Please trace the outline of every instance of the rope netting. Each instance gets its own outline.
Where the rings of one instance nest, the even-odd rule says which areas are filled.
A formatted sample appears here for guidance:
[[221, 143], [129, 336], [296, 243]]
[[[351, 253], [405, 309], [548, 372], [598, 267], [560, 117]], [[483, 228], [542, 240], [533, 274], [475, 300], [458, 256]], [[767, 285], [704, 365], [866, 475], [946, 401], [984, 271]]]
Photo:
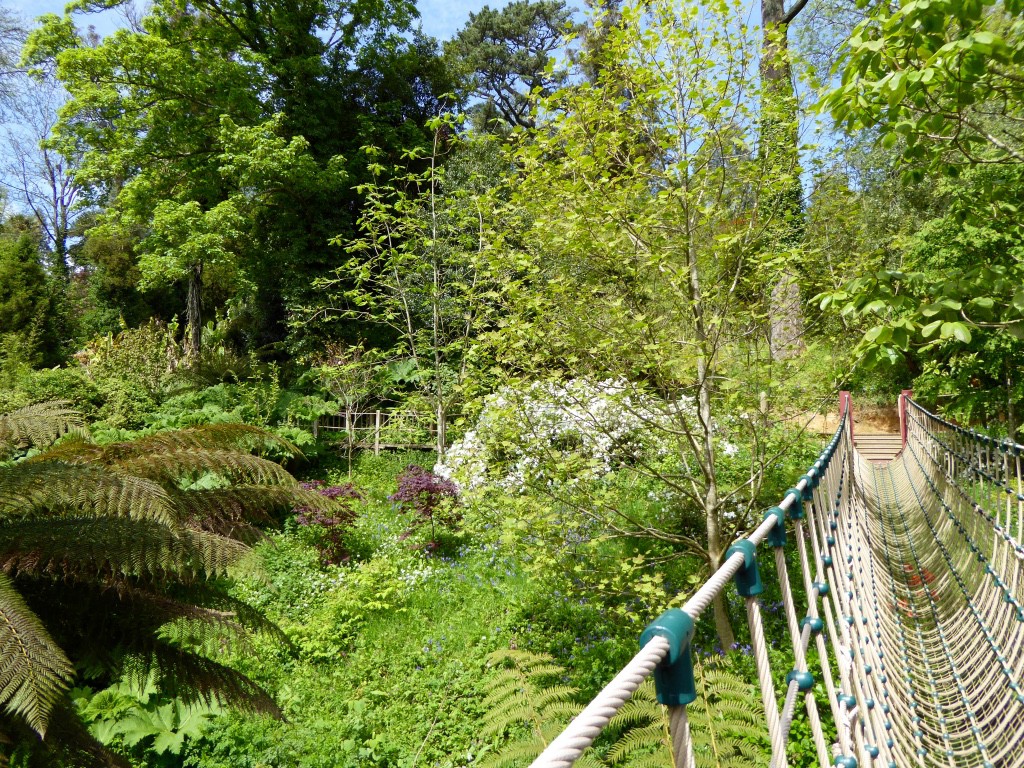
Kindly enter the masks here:
[[[731, 580], [743, 599], [774, 768], [786, 767], [789, 732], [799, 707], [805, 711], [820, 766], [949, 766], [1024, 766], [1024, 576], [1022, 460], [1024, 446], [979, 435], [939, 418], [907, 398], [900, 404], [906, 440], [902, 453], [887, 463], [870, 463], [853, 448], [847, 405], [837, 431], [819, 459], [751, 534], [733, 544], [719, 570], [679, 609], [669, 609], [643, 632], [640, 652], [533, 762], [534, 768], [567, 768], [580, 757], [648, 675], [654, 674], [660, 702], [667, 705], [676, 767], [696, 766], [685, 707], [696, 698], [690, 647], [695, 623]], [[759, 597], [763, 590], [758, 564], [761, 544], [772, 548], [794, 662], [782, 691], [775, 691]], [[801, 572], [790, 580], [786, 551], [793, 539]], [[826, 736], [818, 708], [828, 707], [835, 730]], [[828, 701], [819, 701], [813, 691], [816, 679], [823, 681]]]

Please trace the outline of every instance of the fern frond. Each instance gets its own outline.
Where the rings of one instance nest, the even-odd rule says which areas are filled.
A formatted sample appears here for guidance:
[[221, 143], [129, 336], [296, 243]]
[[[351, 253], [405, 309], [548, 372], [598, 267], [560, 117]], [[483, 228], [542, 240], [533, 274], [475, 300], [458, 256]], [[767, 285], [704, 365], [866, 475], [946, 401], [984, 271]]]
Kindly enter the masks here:
[[541, 709], [568, 701], [577, 693], [577, 689], [572, 687], [562, 685], [545, 688], [538, 692], [533, 698], [534, 707]]
[[481, 734], [488, 737], [500, 735], [516, 725], [521, 724], [531, 724], [538, 713], [527, 699], [510, 702], [499, 708], [495, 708], [484, 720]]
[[63, 436], [80, 429], [85, 425], [80, 414], [70, 407], [70, 403], [63, 401], [53, 401], [26, 406], [7, 414], [0, 414], [0, 448], [7, 447], [18, 449], [49, 446]]
[[535, 739], [527, 738], [507, 744], [499, 751], [486, 756], [481, 763], [481, 768], [523, 768], [528, 765], [540, 754], [544, 747], [543, 743]]
[[130, 441], [98, 445], [88, 443], [62, 444], [53, 450], [54, 458], [86, 463], [113, 464], [129, 462], [136, 458], [177, 452], [198, 451], [231, 451], [247, 453], [264, 448], [274, 448], [295, 456], [302, 456], [298, 448], [288, 441], [258, 427], [242, 424], [211, 424], [160, 432]]
[[262, 533], [255, 526], [259, 524], [269, 524], [275, 521], [274, 513], [285, 513], [298, 506], [329, 514], [339, 507], [338, 503], [317, 493], [290, 486], [236, 485], [229, 488], [202, 490], [171, 491], [176, 508], [181, 510], [186, 516], [186, 524], [194, 528], [250, 543], [254, 543], [262, 538]]
[[109, 573], [135, 577], [164, 579], [170, 573], [196, 574], [200, 579], [223, 573], [249, 551], [244, 545], [227, 538], [190, 530], [176, 531], [155, 521], [110, 517], [66, 517], [11, 520], [0, 526], [0, 569], [13, 575], [50, 576], [64, 579], [95, 578], [98, 574]]
[[7, 712], [23, 719], [41, 736], [45, 736], [50, 717], [55, 706], [69, 687], [74, 675], [74, 667], [6, 575], [0, 573], [0, 703]]
[[232, 484], [265, 484], [297, 486], [295, 479], [277, 463], [246, 453], [230, 450], [181, 449], [135, 456], [129, 459], [112, 462], [120, 471], [136, 476], [148, 478], [163, 483], [175, 483], [184, 478], [196, 477], [212, 472]]
[[557, 720], [563, 723], [566, 723], [579, 714], [583, 707], [579, 703], [572, 701], [557, 701], [543, 708], [543, 712], [545, 720]]
[[202, 703], [206, 705], [219, 704], [230, 705], [241, 710], [280, 717], [281, 713], [276, 703], [261, 687], [244, 674], [215, 661], [164, 642], [156, 642], [148, 655], [135, 657], [126, 663], [123, 672], [126, 682], [137, 685], [142, 684], [155, 670], [161, 690], [170, 696], [179, 698], [186, 704]]
[[574, 768], [606, 768], [605, 764], [593, 754], [591, 750], [587, 750], [574, 764]]
[[609, 750], [607, 756], [611, 763], [616, 764], [629, 760], [637, 752], [649, 752], [661, 749], [667, 746], [664, 742], [665, 728], [659, 717], [659, 720], [643, 726], [633, 728], [617, 741]]
[[103, 467], [70, 465], [62, 462], [29, 460], [6, 467], [0, 473], [0, 519], [14, 517], [50, 516], [72, 513], [149, 519], [176, 526], [178, 521], [167, 492], [158, 484], [146, 479], [124, 475]]
[[[515, 649], [499, 649], [487, 655], [487, 663], [491, 666], [497, 666], [505, 662], [509, 662], [517, 669], [526, 671], [545, 664], [550, 664], [555, 661], [550, 655]], [[559, 667], [555, 667], [560, 672], [564, 671]]]
[[671, 755], [670, 755], [667, 750], [653, 754], [639, 757], [631, 759], [628, 764], [628, 768], [673, 768], [673, 763]]

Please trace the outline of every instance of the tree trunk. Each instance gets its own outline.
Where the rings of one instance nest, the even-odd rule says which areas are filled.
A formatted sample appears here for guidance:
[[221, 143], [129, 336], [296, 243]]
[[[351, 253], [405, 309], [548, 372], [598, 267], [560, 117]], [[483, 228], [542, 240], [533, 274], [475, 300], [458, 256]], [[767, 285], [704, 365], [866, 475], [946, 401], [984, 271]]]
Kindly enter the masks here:
[[[773, 180], [763, 199], [762, 213], [766, 221], [766, 247], [770, 252], [783, 253], [799, 247], [803, 237], [803, 214], [798, 145], [798, 114], [788, 50], [788, 20], [783, 0], [761, 0], [763, 34], [762, 53], [760, 65], [762, 88], [760, 151], [766, 167], [765, 178]], [[796, 277], [798, 267], [789, 260], [776, 281], [769, 298], [769, 346], [773, 359], [784, 359], [794, 356], [803, 350], [804, 321], [799, 287]]]
[[[697, 367], [697, 397], [699, 426], [701, 431], [702, 471], [706, 483], [703, 502], [707, 531], [707, 554], [712, 573], [721, 565], [724, 551], [719, 515], [719, 496], [717, 482], [711, 396], [712, 377], [711, 373], [716, 357], [716, 350], [708, 334], [704, 319], [704, 308], [700, 272], [694, 237], [691, 231], [688, 246], [688, 262], [690, 296], [694, 321], [694, 332], [698, 344]], [[727, 650], [734, 644], [735, 640], [724, 597], [721, 593], [712, 602], [719, 643], [723, 650]]]
[[191, 266], [189, 273], [186, 319], [187, 328], [186, 357], [192, 360], [198, 358], [201, 347], [202, 319], [202, 275], [203, 267], [202, 263], [196, 263]]
[[1005, 370], [1006, 374], [1005, 379], [1007, 410], [1007, 420], [1008, 434], [1011, 440], [1016, 442], [1018, 429], [1019, 428], [1015, 405], [1013, 397], [1014, 382], [1012, 372], [1012, 368], [1009, 363], [1005, 363]]

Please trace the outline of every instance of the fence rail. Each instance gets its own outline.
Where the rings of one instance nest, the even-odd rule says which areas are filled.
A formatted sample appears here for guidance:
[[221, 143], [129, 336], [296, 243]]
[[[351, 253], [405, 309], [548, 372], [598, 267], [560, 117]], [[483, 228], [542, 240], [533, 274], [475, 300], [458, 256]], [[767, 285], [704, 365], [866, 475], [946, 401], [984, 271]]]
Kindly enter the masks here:
[[347, 445], [352, 449], [373, 450], [376, 455], [383, 449], [407, 449], [430, 450], [447, 449], [453, 440], [450, 427], [460, 414], [453, 412], [445, 412], [439, 415], [397, 410], [390, 411], [374, 410], [320, 416], [313, 421], [311, 428], [315, 438], [330, 432], [347, 434], [349, 438]]

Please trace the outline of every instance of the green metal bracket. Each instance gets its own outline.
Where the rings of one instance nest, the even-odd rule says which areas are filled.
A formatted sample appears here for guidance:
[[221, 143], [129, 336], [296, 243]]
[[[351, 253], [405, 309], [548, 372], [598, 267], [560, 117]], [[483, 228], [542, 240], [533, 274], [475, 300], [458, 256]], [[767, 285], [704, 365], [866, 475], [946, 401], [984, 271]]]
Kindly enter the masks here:
[[738, 593], [743, 597], [753, 597], [763, 593], [764, 589], [758, 567], [755, 545], [747, 539], [741, 539], [730, 546], [726, 553], [727, 560], [737, 553], [743, 554], [744, 564], [735, 576], [735, 580]]
[[658, 702], [667, 706], [685, 706], [696, 699], [696, 692], [690, 644], [694, 633], [694, 620], [681, 609], [673, 608], [666, 611], [646, 627], [640, 638], [640, 646], [643, 647], [655, 637], [662, 637], [669, 641], [669, 653], [665, 660], [654, 669], [654, 676]]
[[784, 547], [787, 542], [785, 523], [786, 516], [784, 511], [780, 507], [774, 506], [765, 511], [763, 518], [765, 520], [773, 516], [776, 518], [776, 524], [769, 532], [766, 538], [767, 543], [773, 547]]
[[789, 518], [795, 520], [804, 518], [804, 514], [802, 500], [802, 493], [794, 487], [787, 490], [783, 498], [793, 496], [793, 502], [788, 511]]
[[813, 490], [818, 486], [820, 479], [820, 475], [816, 474], [806, 473], [802, 479], [806, 480], [805, 486], [801, 494], [802, 501], [811, 501], [813, 498]]

